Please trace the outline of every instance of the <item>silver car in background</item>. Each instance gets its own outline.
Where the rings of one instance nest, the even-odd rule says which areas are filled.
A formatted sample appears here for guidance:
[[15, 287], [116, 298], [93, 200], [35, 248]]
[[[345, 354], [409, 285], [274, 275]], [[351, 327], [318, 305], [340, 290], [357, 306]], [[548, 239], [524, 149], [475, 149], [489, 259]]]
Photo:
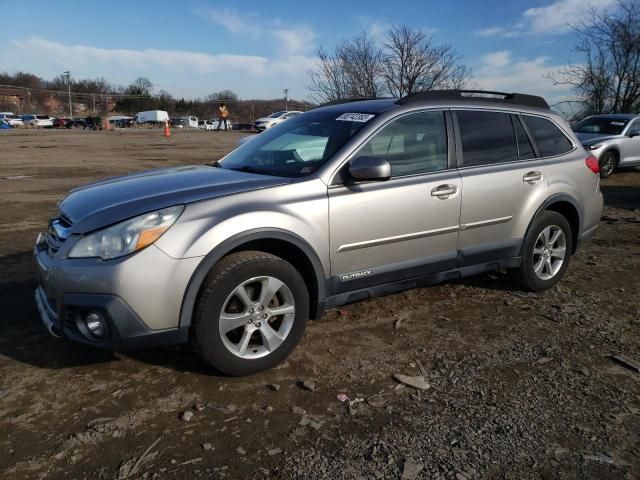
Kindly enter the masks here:
[[590, 151], [599, 161], [601, 178], [607, 178], [618, 168], [640, 165], [640, 115], [632, 114], [605, 114], [591, 116], [586, 118], [572, 128], [587, 151]]
[[270, 114], [269, 116], [257, 119], [254, 123], [254, 129], [258, 131], [263, 131], [298, 115], [304, 112], [300, 111], [281, 111]]

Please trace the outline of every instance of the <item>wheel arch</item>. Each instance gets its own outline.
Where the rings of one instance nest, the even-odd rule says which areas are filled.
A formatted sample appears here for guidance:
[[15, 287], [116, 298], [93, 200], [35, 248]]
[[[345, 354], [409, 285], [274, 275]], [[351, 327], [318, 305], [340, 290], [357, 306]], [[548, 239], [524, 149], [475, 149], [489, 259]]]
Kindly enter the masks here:
[[309, 315], [311, 319], [318, 319], [323, 314], [326, 295], [326, 275], [321, 262], [314, 250], [304, 239], [290, 232], [279, 229], [264, 229], [260, 228], [241, 233], [229, 238], [216, 247], [204, 257], [192, 275], [184, 294], [180, 314], [180, 328], [186, 328], [191, 325], [195, 304], [204, 281], [211, 268], [220, 260], [228, 254], [245, 250], [258, 250], [278, 256], [292, 264], [302, 275], [309, 291], [310, 307]]
[[572, 238], [572, 255], [576, 252], [580, 235], [580, 231], [582, 223], [582, 216], [579, 204], [574, 198], [566, 194], [557, 194], [548, 198], [537, 210], [535, 214], [532, 218], [525, 234], [525, 239], [533, 223], [540, 213], [547, 211], [554, 211], [564, 216], [567, 220], [571, 228]]

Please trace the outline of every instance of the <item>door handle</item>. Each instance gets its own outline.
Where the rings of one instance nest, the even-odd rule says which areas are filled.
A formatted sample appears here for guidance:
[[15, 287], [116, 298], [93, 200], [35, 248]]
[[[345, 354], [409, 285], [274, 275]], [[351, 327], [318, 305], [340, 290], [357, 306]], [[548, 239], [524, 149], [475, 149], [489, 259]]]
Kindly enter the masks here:
[[543, 177], [542, 173], [538, 171], [533, 171], [526, 173], [523, 178], [523, 181], [532, 184], [539, 182]]
[[431, 190], [431, 196], [437, 197], [440, 199], [448, 199], [448, 197], [457, 193], [457, 185], [445, 184], [437, 187]]

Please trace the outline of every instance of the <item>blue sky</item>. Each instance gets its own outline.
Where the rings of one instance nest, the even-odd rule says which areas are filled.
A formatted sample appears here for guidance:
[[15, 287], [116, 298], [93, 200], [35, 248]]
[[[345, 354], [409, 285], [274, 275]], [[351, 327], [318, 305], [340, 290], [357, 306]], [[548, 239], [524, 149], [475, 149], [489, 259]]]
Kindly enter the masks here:
[[273, 98], [281, 96], [282, 88], [289, 88], [291, 98], [303, 99], [309, 97], [307, 71], [314, 66], [318, 45], [330, 50], [339, 40], [365, 30], [380, 39], [391, 24], [404, 24], [427, 31], [436, 43], [451, 43], [473, 70], [475, 83], [481, 88], [542, 94], [555, 102], [571, 94], [566, 87], [555, 87], [543, 77], [572, 61], [581, 61], [573, 49], [576, 40], [575, 33], [566, 25], [588, 16], [590, 4], [599, 9], [615, 8], [615, 0], [497, 0], [442, 2], [419, 0], [392, 1], [384, 0], [351, 1], [325, 0], [317, 2], [283, 0], [230, 2], [194, 0], [145, 2], [110, 0], [106, 2], [59, 0], [55, 2], [0, 0], [0, 71], [28, 71], [50, 79], [68, 68], [74, 77], [102, 76], [114, 83], [125, 85], [138, 76], [148, 76], [158, 90], [164, 89], [176, 96], [197, 97], [227, 88], [235, 91], [243, 98]]

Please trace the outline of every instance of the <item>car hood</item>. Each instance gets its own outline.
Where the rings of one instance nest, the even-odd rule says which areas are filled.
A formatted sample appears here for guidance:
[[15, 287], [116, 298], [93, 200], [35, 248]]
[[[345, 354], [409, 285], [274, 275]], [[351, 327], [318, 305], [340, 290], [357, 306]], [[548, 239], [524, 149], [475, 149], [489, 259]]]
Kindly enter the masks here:
[[593, 145], [593, 144], [609, 140], [611, 140], [621, 137], [618, 135], [604, 135], [596, 133], [580, 133], [576, 132], [577, 137], [583, 145]]
[[72, 190], [59, 204], [60, 212], [73, 223], [72, 234], [82, 234], [148, 212], [176, 205], [189, 203], [236, 193], [290, 183], [292, 179], [281, 177], [274, 177], [205, 166], [186, 166], [151, 171], [111, 178]]

